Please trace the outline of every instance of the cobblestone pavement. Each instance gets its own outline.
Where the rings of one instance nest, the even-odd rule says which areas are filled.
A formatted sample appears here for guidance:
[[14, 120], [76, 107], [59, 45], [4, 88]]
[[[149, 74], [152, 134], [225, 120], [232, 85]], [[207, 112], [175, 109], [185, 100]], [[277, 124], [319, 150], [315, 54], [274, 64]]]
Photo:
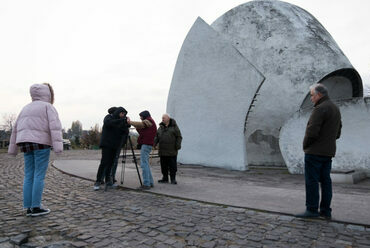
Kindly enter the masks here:
[[[9, 157], [5, 154], [0, 154], [0, 247], [137, 247], [295, 247], [370, 247], [370, 228], [357, 225], [348, 225], [320, 220], [303, 220], [288, 216], [208, 204], [172, 198], [143, 192], [120, 189], [105, 192], [92, 190], [92, 182], [87, 181], [65, 175], [50, 166], [47, 173], [43, 203], [53, 211], [49, 215], [37, 217], [25, 217], [22, 207], [23, 158], [20, 154], [15, 159]], [[73, 152], [62, 155], [63, 159], [100, 159], [100, 153]]]

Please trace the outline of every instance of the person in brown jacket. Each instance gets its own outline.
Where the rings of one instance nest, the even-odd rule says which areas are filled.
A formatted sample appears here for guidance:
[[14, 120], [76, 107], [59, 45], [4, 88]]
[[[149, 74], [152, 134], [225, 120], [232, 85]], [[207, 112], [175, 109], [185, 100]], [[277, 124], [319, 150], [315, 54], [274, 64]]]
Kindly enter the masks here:
[[[341, 115], [339, 109], [329, 98], [327, 88], [322, 84], [316, 84], [310, 87], [311, 100], [314, 104], [314, 108], [307, 124], [305, 135], [303, 142], [303, 148], [305, 155], [305, 177], [306, 199], [306, 211], [301, 214], [296, 215], [296, 217], [307, 218], [317, 217], [321, 216], [327, 219], [331, 219], [331, 210], [330, 206], [332, 197], [332, 184], [330, 175], [332, 159], [335, 155], [336, 149], [336, 139], [340, 138], [342, 124], [341, 123]], [[321, 185], [321, 201], [319, 207], [319, 182]]]

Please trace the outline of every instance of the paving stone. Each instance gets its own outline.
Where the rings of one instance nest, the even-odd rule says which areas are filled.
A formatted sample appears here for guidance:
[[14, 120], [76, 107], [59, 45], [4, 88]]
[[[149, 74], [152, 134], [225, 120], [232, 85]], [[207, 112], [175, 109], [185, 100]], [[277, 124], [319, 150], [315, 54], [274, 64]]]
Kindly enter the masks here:
[[267, 235], [266, 234], [265, 239], [274, 241], [278, 241], [280, 238], [279, 236], [271, 235]]
[[252, 241], [259, 242], [264, 238], [261, 236], [248, 236], [247, 239]]
[[352, 246], [352, 242], [347, 241], [343, 240], [339, 240], [339, 239], [335, 241], [335, 244], [343, 245]]
[[278, 217], [279, 220], [284, 221], [288, 221], [289, 222], [293, 220], [294, 219], [296, 218], [292, 216], [291, 216], [282, 215]]
[[10, 239], [7, 237], [0, 237], [0, 243], [2, 243], [7, 241]]
[[84, 234], [79, 236], [76, 238], [83, 240], [89, 239], [93, 236], [86, 234]]
[[75, 241], [77, 242], [72, 242], [72, 245], [75, 247], [86, 247], [88, 244], [84, 242], [80, 241]]
[[42, 247], [45, 248], [70, 248], [71, 246], [71, 248], [74, 246], [70, 243], [72, 242], [66, 241], [59, 241], [52, 243]]
[[106, 247], [112, 243], [111, 240], [107, 239], [105, 239], [99, 242], [94, 244], [96, 247]]
[[365, 227], [364, 226], [354, 225], [347, 225], [347, 228], [352, 230], [359, 231], [365, 231]]
[[361, 239], [357, 239], [356, 242], [360, 245], [364, 245], [370, 247], [370, 239], [365, 239], [359, 238]]
[[28, 238], [28, 234], [20, 234], [16, 236], [10, 238], [10, 242], [14, 244], [19, 246], [27, 242]]
[[208, 242], [201, 244], [201, 247], [204, 248], [212, 248], [216, 247], [217, 243], [213, 241], [209, 241], [211, 242]]

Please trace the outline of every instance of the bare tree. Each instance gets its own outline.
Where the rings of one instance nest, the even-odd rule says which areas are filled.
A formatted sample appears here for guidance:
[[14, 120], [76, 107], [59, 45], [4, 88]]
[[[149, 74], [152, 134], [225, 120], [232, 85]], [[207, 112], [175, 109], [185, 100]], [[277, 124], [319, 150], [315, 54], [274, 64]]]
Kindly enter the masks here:
[[5, 130], [8, 131], [12, 131], [14, 125], [17, 117], [16, 114], [13, 113], [9, 114], [7, 113], [2, 115], [4, 125], [3, 125]]
[[81, 143], [83, 147], [87, 148], [98, 147], [100, 142], [101, 135], [101, 131], [98, 124], [94, 124], [96, 125], [93, 127], [91, 127], [91, 129], [83, 134], [81, 138]]

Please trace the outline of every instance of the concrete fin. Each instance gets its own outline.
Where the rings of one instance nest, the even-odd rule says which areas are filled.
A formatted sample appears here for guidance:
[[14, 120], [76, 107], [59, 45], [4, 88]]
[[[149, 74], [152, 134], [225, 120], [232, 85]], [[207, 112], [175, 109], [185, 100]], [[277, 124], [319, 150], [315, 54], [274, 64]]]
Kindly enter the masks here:
[[167, 104], [167, 112], [176, 119], [184, 138], [178, 157], [179, 162], [191, 164], [197, 164], [242, 170], [246, 170], [246, 151], [244, 133], [245, 118], [256, 91], [264, 79], [260, 72], [227, 40], [199, 17], [192, 26], [182, 46], [177, 62], [172, 81]]

